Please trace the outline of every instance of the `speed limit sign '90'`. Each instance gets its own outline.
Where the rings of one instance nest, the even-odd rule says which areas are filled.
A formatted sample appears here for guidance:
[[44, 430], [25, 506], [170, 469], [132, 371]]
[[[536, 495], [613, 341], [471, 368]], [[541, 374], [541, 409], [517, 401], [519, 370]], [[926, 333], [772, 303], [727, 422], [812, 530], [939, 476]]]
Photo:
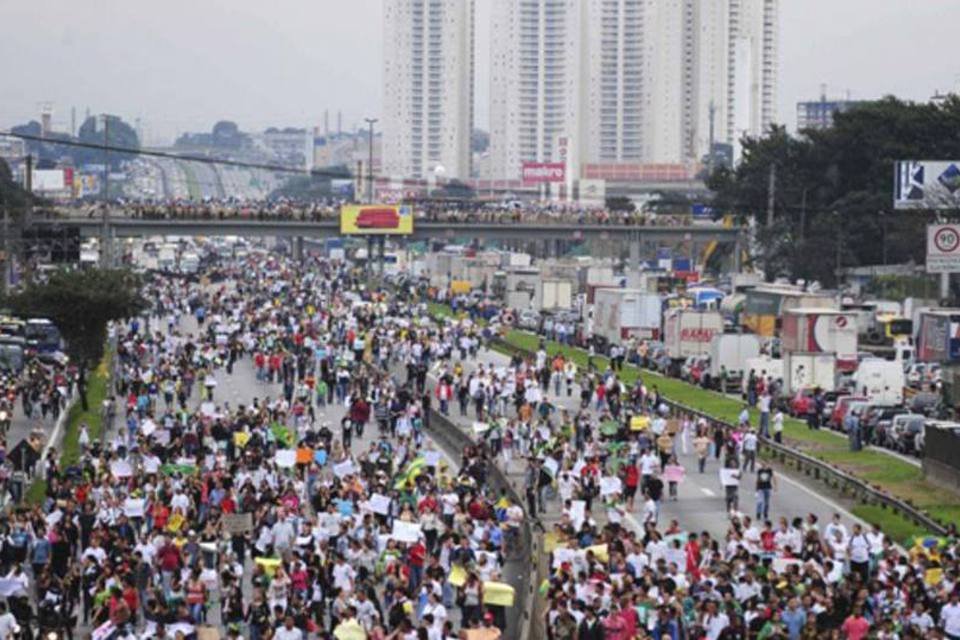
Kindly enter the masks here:
[[927, 248], [927, 272], [932, 273], [945, 273], [960, 272], [960, 225], [956, 224], [928, 225]]

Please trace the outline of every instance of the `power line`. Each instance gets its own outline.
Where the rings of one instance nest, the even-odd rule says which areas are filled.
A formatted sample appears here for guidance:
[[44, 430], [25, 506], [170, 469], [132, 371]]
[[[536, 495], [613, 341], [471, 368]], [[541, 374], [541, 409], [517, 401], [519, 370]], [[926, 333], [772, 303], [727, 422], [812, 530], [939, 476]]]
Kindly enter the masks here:
[[152, 150], [138, 149], [98, 143], [83, 142], [78, 140], [57, 140], [35, 135], [0, 131], [0, 136], [12, 137], [30, 141], [120, 153], [185, 161], [229, 166], [320, 177], [344, 178], [343, 172], [322, 169], [309, 171], [305, 169], [298, 169], [290, 166], [222, 159]]
[[[332, 179], [357, 180], [358, 176], [349, 166], [345, 166], [345, 170], [321, 169], [299, 169], [290, 166], [222, 159], [160, 151], [122, 147], [100, 143], [84, 142], [77, 140], [58, 140], [29, 134], [0, 131], [0, 136], [11, 137], [31, 141], [133, 155], [161, 158], [171, 160], [254, 169], [312, 177], [324, 177]], [[473, 189], [477, 196], [498, 194], [515, 195], [518, 191], [531, 192], [531, 187], [521, 186], [515, 187], [487, 187]], [[413, 187], [428, 187], [431, 183], [425, 178], [401, 178], [402, 189]], [[396, 182], [391, 176], [374, 175], [371, 171], [367, 178], [373, 182]], [[447, 201], [449, 197], [430, 195], [416, 197], [419, 201]]]

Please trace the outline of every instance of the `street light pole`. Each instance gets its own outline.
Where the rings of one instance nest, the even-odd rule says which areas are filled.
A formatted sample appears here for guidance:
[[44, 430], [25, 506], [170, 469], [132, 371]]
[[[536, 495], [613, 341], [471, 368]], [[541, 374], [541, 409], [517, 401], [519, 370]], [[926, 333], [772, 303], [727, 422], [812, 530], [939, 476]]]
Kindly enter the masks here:
[[373, 203], [373, 148], [374, 126], [379, 120], [375, 118], [366, 118], [365, 121], [368, 125], [368, 148], [367, 189], [366, 199], [368, 203]]

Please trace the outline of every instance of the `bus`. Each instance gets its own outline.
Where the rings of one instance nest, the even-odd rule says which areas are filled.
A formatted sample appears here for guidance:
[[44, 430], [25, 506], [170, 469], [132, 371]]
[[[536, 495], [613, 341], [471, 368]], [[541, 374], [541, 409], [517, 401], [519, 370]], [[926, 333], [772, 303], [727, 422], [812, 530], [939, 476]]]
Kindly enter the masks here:
[[38, 354], [48, 354], [57, 352], [62, 350], [62, 337], [60, 332], [53, 322], [47, 319], [39, 318], [33, 318], [26, 321], [25, 332], [26, 346]]

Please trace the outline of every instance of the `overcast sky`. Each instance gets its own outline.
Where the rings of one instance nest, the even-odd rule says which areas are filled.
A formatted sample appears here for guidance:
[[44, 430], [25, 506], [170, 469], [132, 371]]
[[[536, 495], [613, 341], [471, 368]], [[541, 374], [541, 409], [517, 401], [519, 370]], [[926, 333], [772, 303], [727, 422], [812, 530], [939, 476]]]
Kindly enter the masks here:
[[[0, 0], [0, 128], [37, 118], [41, 103], [53, 103], [56, 129], [69, 129], [71, 106], [77, 107], [78, 127], [85, 111], [115, 113], [131, 121], [141, 117], [149, 142], [158, 142], [184, 131], [209, 130], [216, 119], [234, 119], [246, 130], [271, 126], [322, 126], [324, 109], [329, 109], [332, 129], [341, 109], [345, 130], [381, 111], [381, 0], [59, 0]], [[936, 91], [953, 90], [960, 80], [954, 28], [960, 23], [960, 0], [781, 0], [780, 120], [793, 126], [797, 100], [817, 98], [824, 82], [830, 95], [870, 98], [888, 94], [924, 101]], [[489, 88], [487, 84], [489, 0], [478, 0], [478, 126], [486, 127]]]

